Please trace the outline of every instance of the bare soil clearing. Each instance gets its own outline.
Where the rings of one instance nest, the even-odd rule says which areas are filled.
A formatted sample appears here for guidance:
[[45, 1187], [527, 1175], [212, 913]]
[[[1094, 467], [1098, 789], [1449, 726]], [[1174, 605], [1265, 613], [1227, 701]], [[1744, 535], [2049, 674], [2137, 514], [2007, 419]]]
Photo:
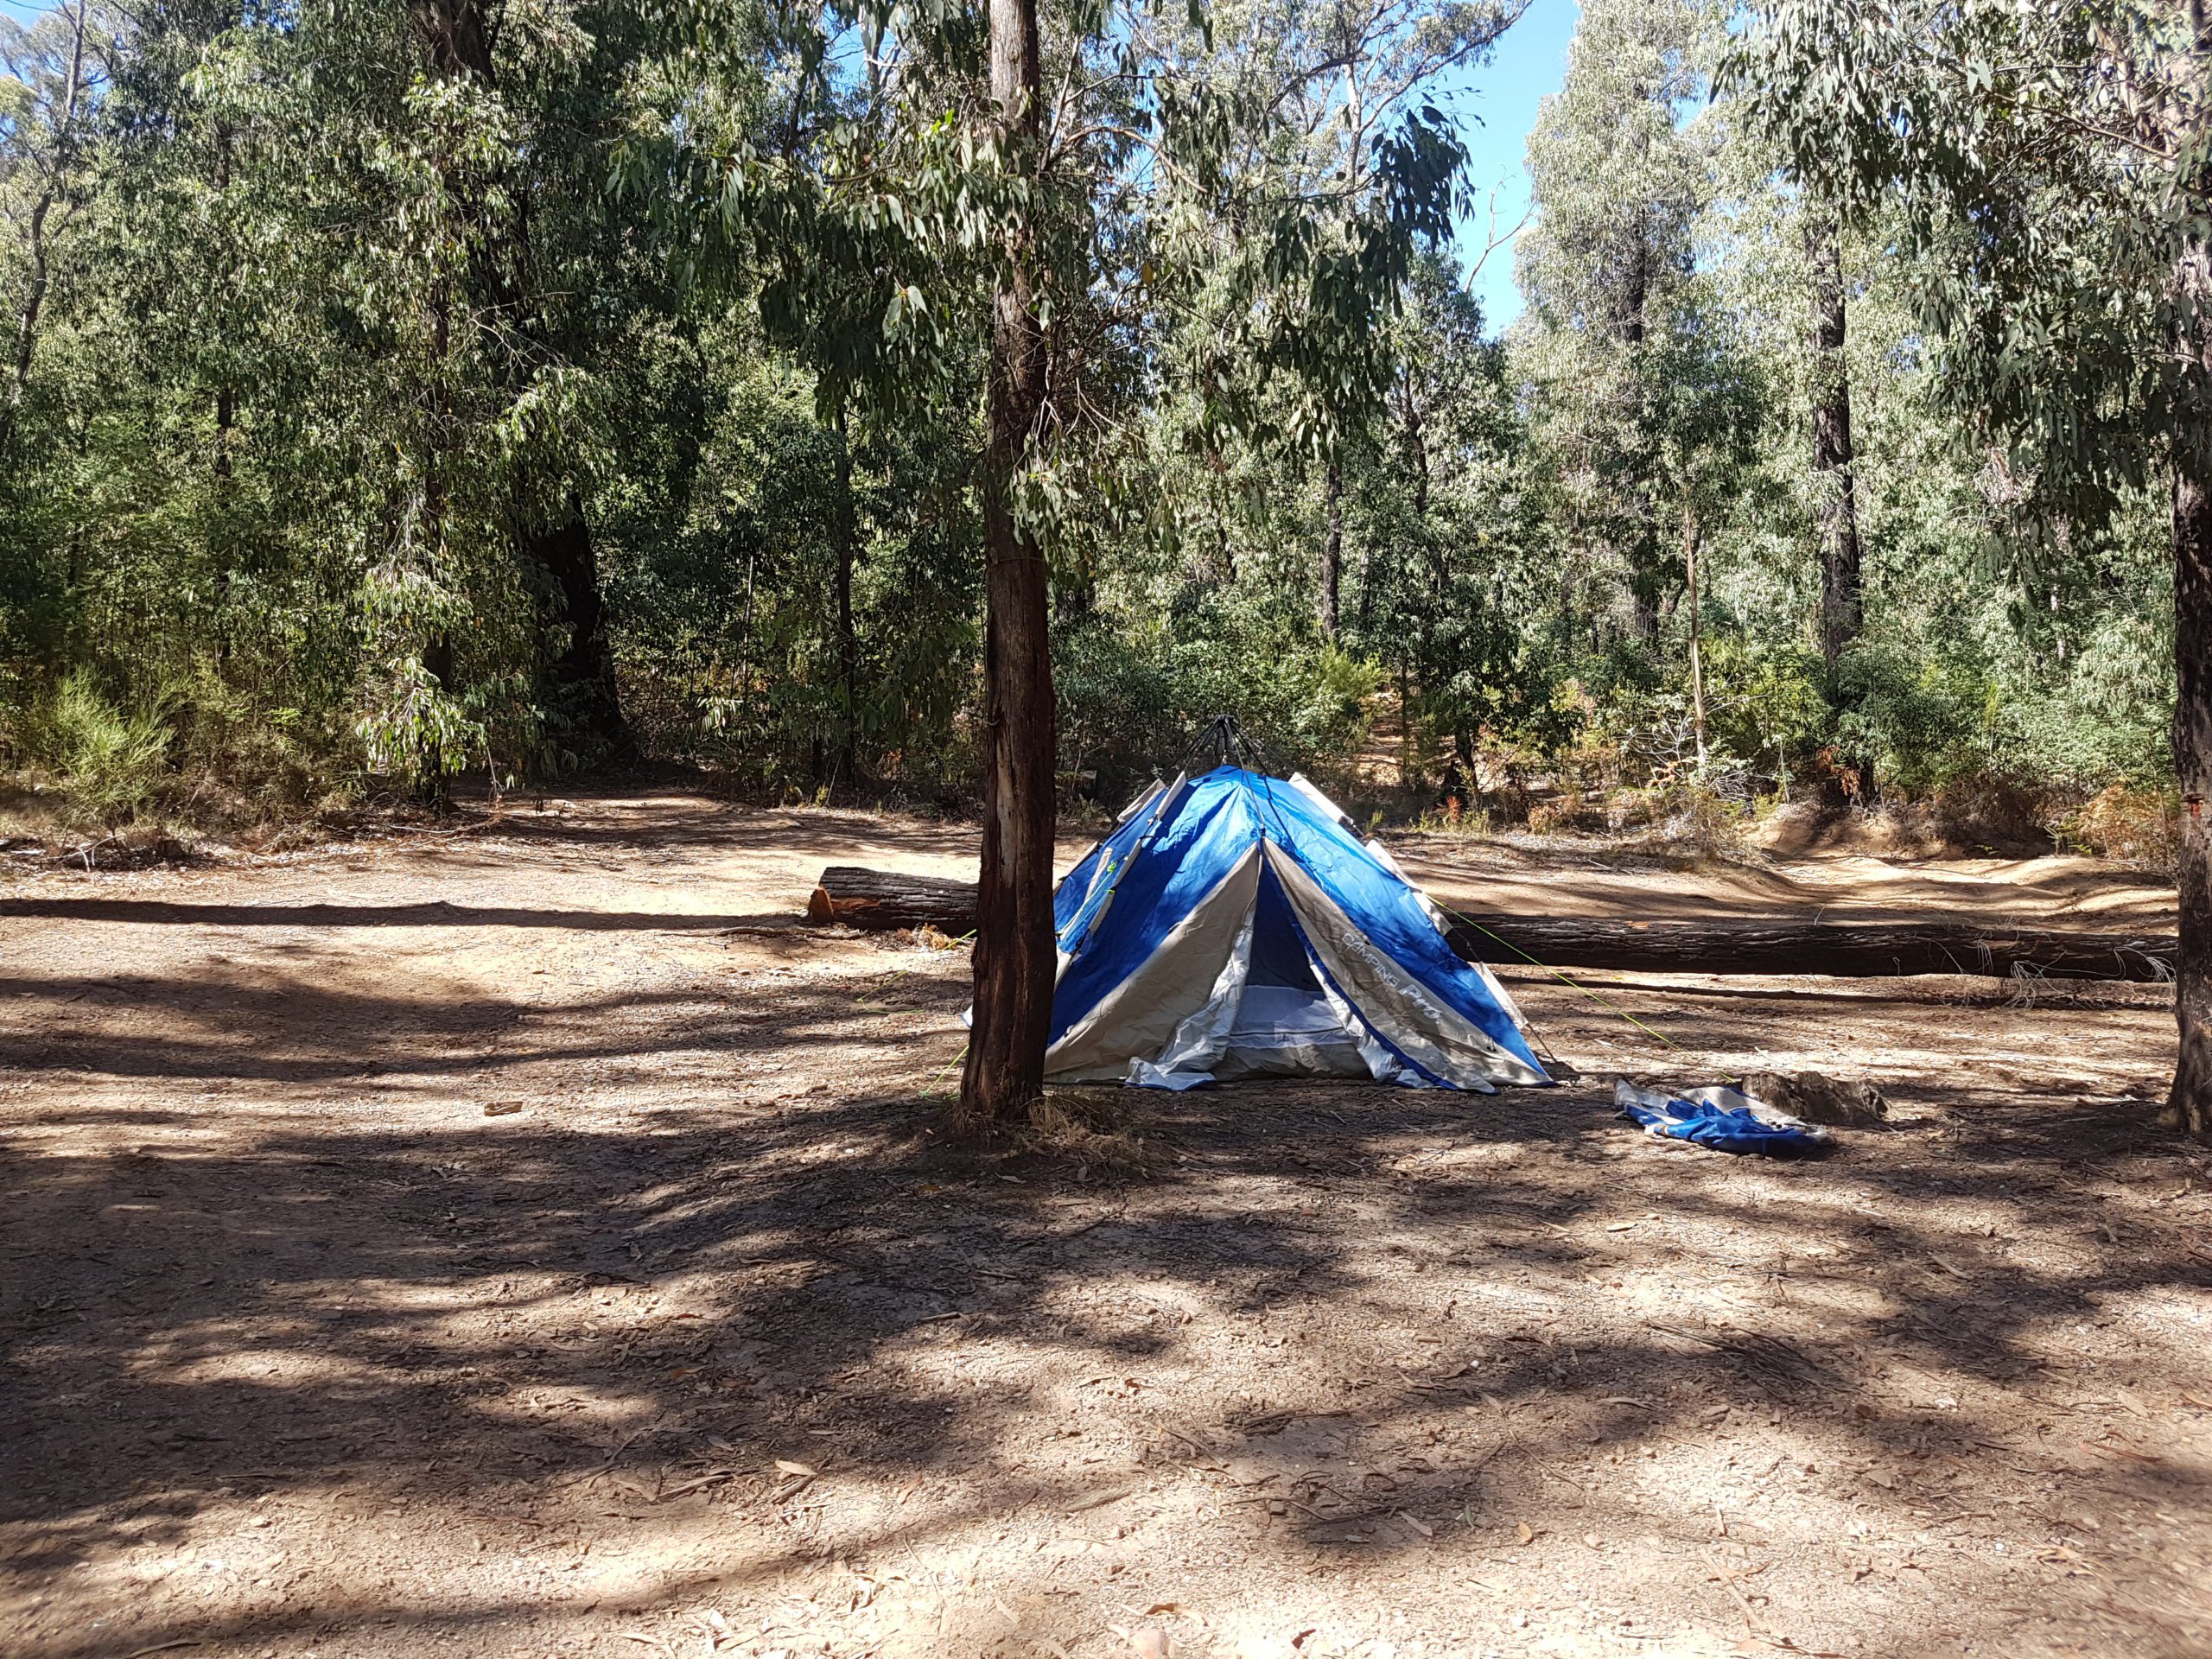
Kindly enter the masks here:
[[[925, 1092], [950, 1086], [966, 957], [795, 921], [825, 862], [972, 874], [968, 831], [855, 813], [747, 811], [676, 794], [562, 803], [467, 828], [192, 870], [35, 877], [0, 887], [0, 1652], [36, 1659], [135, 1656], [1033, 1655], [1236, 1655], [2205, 1654], [2212, 1637], [2212, 1159], [2145, 1127], [2172, 1033], [2161, 988], [2108, 985], [2025, 997], [1974, 980], [1834, 981], [1576, 975], [1678, 1049], [1533, 968], [1513, 988], [1574, 1081], [1488, 1099], [1306, 1084], [1103, 1102], [1138, 1112], [1159, 1168], [1137, 1179], [954, 1141]], [[1547, 849], [1414, 838], [1401, 855], [1448, 902], [1562, 914], [1746, 915], [1832, 906], [1904, 918], [2002, 906], [2024, 921], [2171, 927], [2171, 895], [2083, 860], [1901, 867], [1859, 858], [1692, 872]], [[1898, 1103], [1898, 1126], [1808, 1166], [1735, 1160], [1651, 1141], [1609, 1115], [1611, 1076], [1700, 1082], [1757, 1067], [1869, 1077]]]

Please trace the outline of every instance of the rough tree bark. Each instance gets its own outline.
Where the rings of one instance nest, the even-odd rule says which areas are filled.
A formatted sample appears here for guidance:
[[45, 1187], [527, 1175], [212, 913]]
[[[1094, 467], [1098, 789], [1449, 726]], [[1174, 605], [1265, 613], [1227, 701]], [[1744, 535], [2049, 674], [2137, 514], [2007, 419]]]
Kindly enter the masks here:
[[1693, 728], [1697, 766], [1701, 773], [1707, 763], [1706, 705], [1701, 655], [1701, 601], [1700, 581], [1700, 524], [1694, 506], [1686, 502], [1683, 508], [1682, 542], [1688, 590], [1689, 657], [1691, 671]]
[[1325, 490], [1326, 527], [1319, 582], [1319, 618], [1324, 639], [1333, 644], [1339, 638], [1339, 598], [1343, 552], [1342, 495], [1343, 484], [1340, 463], [1332, 458], [1327, 470]]
[[[2174, 1058], [2174, 1084], [2165, 1113], [2177, 1128], [2212, 1142], [2212, 444], [2202, 431], [2185, 427], [2174, 435], [2174, 779], [2181, 788], [2181, 960], [2174, 975], [2174, 1013], [2180, 1047]], [[2176, 278], [2197, 317], [2212, 300], [2212, 246], [2193, 238], [2183, 252]], [[2212, 327], [2188, 320], [2181, 343], [2195, 371], [2212, 379]]]
[[835, 581], [836, 616], [842, 721], [838, 766], [840, 777], [849, 783], [856, 766], [858, 708], [858, 646], [853, 601], [853, 585], [856, 556], [856, 518], [853, 493], [848, 398], [841, 390], [836, 402], [834, 427], [836, 442], [836, 528], [837, 560]]
[[[2201, 1140], [2212, 1143], [2212, 439], [2201, 404], [2212, 375], [2212, 244], [2198, 231], [2184, 238], [2173, 276], [2177, 297], [2183, 301], [2171, 343], [2194, 383], [2197, 399], [2183, 404], [2183, 423], [2171, 437], [2174, 476], [2171, 518], [2177, 690], [2171, 738], [2180, 803], [2178, 877], [2179, 932], [2177, 974], [2177, 1062], [2164, 1121]], [[2196, 83], [2193, 116], [2177, 133], [2176, 154], [2199, 157], [2177, 181], [2200, 214], [2212, 189], [2202, 157], [2202, 92], [2212, 73], [2212, 36], [2202, 0], [2190, 0], [2187, 11], [2192, 50], [2183, 74]]]
[[2167, 1114], [2173, 1123], [2197, 1138], [2212, 1141], [2212, 485], [2186, 462], [2177, 467], [2172, 517], [2175, 563], [2175, 611], [2177, 693], [2173, 727], [2173, 747], [2181, 799], [2179, 879], [2180, 946], [2177, 976], [2177, 1059]]
[[1821, 544], [1821, 591], [1820, 632], [1823, 658], [1831, 669], [1858, 635], [1862, 624], [1861, 551], [1857, 526], [1849, 381], [1844, 351], [1847, 335], [1847, 301], [1841, 271], [1839, 225], [1834, 212], [1816, 206], [1808, 215], [1806, 231], [1812, 359], [1812, 445]]
[[[1055, 711], [1049, 644], [1048, 582], [1042, 550], [1014, 518], [1012, 492], [1044, 403], [1047, 362], [1036, 310], [1030, 238], [1016, 232], [1002, 251], [1005, 262], [995, 296], [987, 388], [984, 521], [987, 614], [983, 815], [971, 1035], [961, 1089], [961, 1109], [974, 1122], [1001, 1125], [1020, 1117], [1041, 1097], [1056, 960], [1052, 922]], [[1035, 0], [989, 0], [990, 88], [1015, 167], [1033, 168], [1039, 130], [1040, 49]]]

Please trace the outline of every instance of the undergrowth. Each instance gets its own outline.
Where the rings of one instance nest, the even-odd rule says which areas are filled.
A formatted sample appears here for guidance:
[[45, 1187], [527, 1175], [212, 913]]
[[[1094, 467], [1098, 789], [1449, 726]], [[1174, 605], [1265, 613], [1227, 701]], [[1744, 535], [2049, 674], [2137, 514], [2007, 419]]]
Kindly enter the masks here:
[[1131, 1091], [1116, 1089], [1052, 1091], [1033, 1104], [1027, 1126], [1015, 1133], [1015, 1144], [1024, 1152], [1075, 1162], [1080, 1179], [1092, 1169], [1119, 1174], [1141, 1174], [1159, 1168], [1163, 1161], [1160, 1147], [1147, 1143], [1140, 1131], [1142, 1122], [1127, 1097]]

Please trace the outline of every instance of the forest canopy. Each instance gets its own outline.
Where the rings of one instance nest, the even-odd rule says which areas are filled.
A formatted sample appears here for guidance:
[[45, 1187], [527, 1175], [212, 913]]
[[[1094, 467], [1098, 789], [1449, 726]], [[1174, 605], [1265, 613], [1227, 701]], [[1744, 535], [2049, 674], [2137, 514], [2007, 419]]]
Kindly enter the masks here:
[[[186, 808], [259, 815], [486, 770], [506, 785], [626, 754], [714, 767], [747, 791], [966, 791], [975, 776], [981, 654], [982, 404], [998, 168], [958, 113], [983, 97], [976, 14], [582, 4], [161, 4], [124, 11], [86, 1], [0, 28], [0, 285], [12, 337], [0, 410], [0, 742], [102, 821]], [[1840, 218], [1799, 181], [1751, 83], [1719, 73], [1735, 35], [1719, 7], [1592, 0], [1528, 148], [1536, 205], [1515, 256], [1528, 310], [1500, 332], [1470, 295], [1458, 124], [1480, 113], [1481, 64], [1516, 8], [1393, 0], [1325, 6], [1253, 0], [1200, 10], [1046, 9], [1042, 41], [1055, 135], [1049, 435], [1018, 506], [1047, 556], [1063, 788], [1112, 800], [1229, 712], [1289, 766], [1342, 767], [1380, 720], [1437, 773], [1569, 768], [1594, 791], [1694, 766], [1742, 802], [1849, 767], [1893, 796], [2027, 784], [2068, 796], [2171, 784], [2171, 571], [2158, 481], [2121, 484], [2095, 513], [2047, 488], [2048, 465], [1977, 428], [1948, 396], [1900, 246], [1904, 207]], [[1850, 400], [1841, 458], [1814, 435], [1838, 387]], [[1854, 548], [1841, 596], [1832, 543], [1847, 500]], [[1812, 308], [1848, 317], [1824, 346]]]

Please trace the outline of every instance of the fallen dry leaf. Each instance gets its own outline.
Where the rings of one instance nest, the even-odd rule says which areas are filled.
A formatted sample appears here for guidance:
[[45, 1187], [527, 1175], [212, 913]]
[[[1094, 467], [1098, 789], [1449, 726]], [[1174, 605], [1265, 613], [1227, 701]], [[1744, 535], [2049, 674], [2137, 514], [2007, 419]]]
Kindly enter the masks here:
[[819, 1478], [819, 1471], [805, 1463], [790, 1459], [777, 1459], [774, 1466], [779, 1471], [787, 1475], [813, 1478]]
[[1132, 1489], [1118, 1488], [1102, 1492], [1089, 1494], [1071, 1501], [1065, 1506], [1066, 1513], [1079, 1513], [1110, 1503], [1128, 1496]]
[[1525, 1546], [1534, 1542], [1536, 1534], [1525, 1522], [1516, 1525], [1517, 1536], [1521, 1544]]

